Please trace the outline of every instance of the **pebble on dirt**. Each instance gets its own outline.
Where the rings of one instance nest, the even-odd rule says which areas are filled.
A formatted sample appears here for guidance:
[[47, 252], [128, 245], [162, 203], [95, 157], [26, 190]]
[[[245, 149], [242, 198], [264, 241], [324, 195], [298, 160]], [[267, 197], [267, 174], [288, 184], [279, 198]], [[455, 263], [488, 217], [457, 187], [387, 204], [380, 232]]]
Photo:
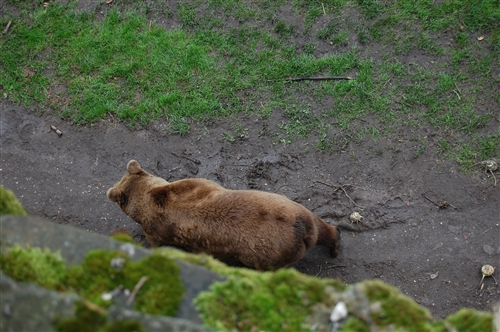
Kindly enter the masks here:
[[488, 254], [490, 255], [494, 254], [495, 250], [494, 248], [489, 245], [485, 244], [484, 246], [483, 244], [483, 251]]

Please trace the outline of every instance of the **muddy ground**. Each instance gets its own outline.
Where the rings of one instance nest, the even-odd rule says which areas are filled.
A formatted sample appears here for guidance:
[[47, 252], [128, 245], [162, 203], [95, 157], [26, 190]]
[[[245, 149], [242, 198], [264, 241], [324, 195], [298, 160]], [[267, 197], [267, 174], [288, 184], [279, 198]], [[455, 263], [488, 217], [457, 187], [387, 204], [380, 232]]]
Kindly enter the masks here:
[[[403, 292], [430, 309], [436, 317], [441, 318], [463, 307], [487, 310], [500, 299], [500, 286], [491, 278], [485, 279], [484, 287], [480, 290], [481, 266], [488, 263], [500, 268], [500, 223], [499, 216], [500, 186], [493, 187], [493, 179], [480, 172], [470, 175], [460, 172], [455, 161], [443, 161], [429, 151], [423, 156], [408, 162], [403, 154], [365, 153], [369, 149], [385, 149], [395, 138], [391, 136], [355, 145], [351, 143], [343, 152], [320, 152], [315, 149], [313, 138], [286, 145], [273, 143], [271, 136], [261, 135], [270, 123], [254, 117], [242, 117], [211, 124], [192, 124], [191, 133], [184, 137], [167, 135], [164, 122], [158, 121], [146, 129], [130, 130], [128, 126], [109, 119], [88, 127], [74, 126], [51, 115], [43, 115], [3, 100], [0, 104], [1, 184], [14, 191], [30, 214], [45, 217], [61, 224], [68, 224], [101, 234], [111, 234], [116, 228], [126, 228], [139, 241], [145, 242], [141, 228], [120, 211], [117, 205], [107, 200], [105, 191], [124, 174], [127, 162], [134, 158], [151, 173], [171, 181], [189, 177], [205, 177], [233, 189], [256, 189], [283, 194], [307, 207], [330, 223], [344, 226], [342, 252], [338, 258], [332, 259], [325, 248], [314, 247], [293, 267], [304, 273], [321, 277], [339, 278], [349, 284], [368, 279], [378, 278], [400, 288]], [[248, 137], [230, 142], [223, 135], [236, 121], [246, 128]], [[357, 210], [365, 218], [357, 225], [350, 224], [349, 214]], [[54, 125], [64, 133], [60, 138], [49, 126]], [[437, 207], [445, 201], [452, 205], [446, 208]], [[404, 133], [395, 133], [400, 141], [404, 139]], [[406, 148], [410, 150], [412, 142], [408, 139]]]

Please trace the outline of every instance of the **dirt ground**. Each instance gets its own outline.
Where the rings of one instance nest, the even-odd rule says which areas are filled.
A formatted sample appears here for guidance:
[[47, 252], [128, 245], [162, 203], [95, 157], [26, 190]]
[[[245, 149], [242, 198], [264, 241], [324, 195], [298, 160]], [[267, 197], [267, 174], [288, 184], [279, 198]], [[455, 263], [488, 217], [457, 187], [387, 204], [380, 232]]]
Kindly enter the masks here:
[[[382, 149], [391, 143], [391, 137], [349, 146], [344, 152], [319, 152], [314, 147], [314, 141], [299, 141], [288, 145], [274, 144], [271, 138], [259, 135], [269, 123], [253, 117], [234, 119], [217, 124], [193, 124], [191, 133], [184, 137], [168, 135], [164, 130], [165, 124], [157, 120], [148, 129], [135, 130], [109, 119], [93, 126], [77, 127], [50, 115], [42, 115], [2, 100], [0, 104], [1, 184], [14, 192], [30, 214], [45, 217], [61, 224], [68, 224], [101, 234], [110, 234], [117, 228], [126, 228], [139, 241], [145, 241], [140, 227], [131, 220], [113, 203], [107, 200], [105, 191], [123, 176], [129, 159], [136, 159], [151, 173], [171, 181], [189, 177], [205, 177], [233, 189], [256, 189], [282, 194], [302, 204], [329, 222], [343, 227], [342, 252], [338, 258], [331, 260], [326, 249], [321, 247], [312, 248], [294, 267], [304, 273], [321, 277], [339, 278], [349, 284], [368, 279], [378, 278], [398, 287], [440, 318], [465, 307], [487, 310], [500, 300], [500, 286], [491, 278], [485, 278], [484, 287], [480, 290], [481, 266], [488, 263], [500, 269], [500, 227], [499, 212], [500, 186], [493, 187], [493, 180], [480, 172], [472, 176], [462, 174], [453, 161], [443, 161], [428, 153], [410, 163], [392, 154], [365, 154], [368, 146]], [[235, 120], [248, 129], [247, 138], [228, 142], [223, 135]], [[357, 211], [364, 217], [357, 226], [348, 220], [352, 211]], [[49, 126], [54, 125], [64, 133], [60, 138]], [[445, 201], [452, 205], [446, 208], [437, 207]]]

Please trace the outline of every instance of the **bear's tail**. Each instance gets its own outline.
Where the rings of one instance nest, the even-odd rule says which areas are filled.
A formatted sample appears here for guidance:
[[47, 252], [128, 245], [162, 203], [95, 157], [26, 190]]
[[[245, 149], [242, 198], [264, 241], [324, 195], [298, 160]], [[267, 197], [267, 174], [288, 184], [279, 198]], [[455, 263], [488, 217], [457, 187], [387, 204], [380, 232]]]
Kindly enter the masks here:
[[330, 253], [331, 257], [335, 258], [339, 254], [340, 250], [340, 246], [341, 240], [340, 231], [337, 227], [329, 225], [324, 221], [320, 218], [316, 216], [316, 223], [318, 231], [318, 235], [317, 244], [324, 246], [330, 249]]

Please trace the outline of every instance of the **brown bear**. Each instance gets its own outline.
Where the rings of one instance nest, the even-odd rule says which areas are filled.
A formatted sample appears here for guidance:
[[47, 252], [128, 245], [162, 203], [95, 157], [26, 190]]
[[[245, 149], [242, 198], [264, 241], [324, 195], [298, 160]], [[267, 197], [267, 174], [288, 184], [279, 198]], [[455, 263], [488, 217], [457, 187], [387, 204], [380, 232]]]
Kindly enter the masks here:
[[147, 240], [154, 246], [173, 246], [196, 253], [207, 253], [222, 261], [229, 262], [237, 262], [245, 266], [259, 270], [270, 270], [288, 266], [301, 259], [307, 249], [317, 244], [329, 247], [331, 257], [337, 257], [340, 245], [340, 233], [335, 226], [331, 226], [303, 206], [278, 194], [252, 190], [229, 190], [211, 181], [200, 178], [189, 178], [170, 183], [143, 170], [137, 161], [131, 160], [127, 166], [127, 172], [120, 181], [107, 191], [107, 196], [111, 201], [116, 202], [129, 217], [141, 225]]

